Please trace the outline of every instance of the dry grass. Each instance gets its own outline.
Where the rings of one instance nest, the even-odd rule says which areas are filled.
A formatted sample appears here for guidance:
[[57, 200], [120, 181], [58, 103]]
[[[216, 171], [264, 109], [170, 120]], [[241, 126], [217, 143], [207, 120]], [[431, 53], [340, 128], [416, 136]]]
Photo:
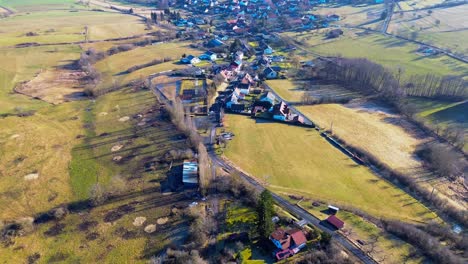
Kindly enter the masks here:
[[394, 123], [400, 119], [395, 115], [391, 115], [381, 112], [376, 112], [366, 111], [358, 107], [352, 108], [337, 104], [325, 104], [321, 105], [299, 107], [299, 110], [305, 114], [321, 127], [329, 130], [333, 121], [333, 133], [344, 140], [350, 145], [360, 147], [380, 158], [384, 163], [393, 168], [403, 170], [416, 167], [420, 165], [413, 157], [413, 153], [417, 145], [423, 142], [412, 134], [407, 132], [404, 128]]
[[379, 159], [379, 161], [387, 165], [392, 169], [405, 174], [416, 179], [421, 185], [431, 190], [435, 186], [437, 191], [436, 194], [449, 199], [452, 204], [460, 208], [466, 208], [467, 204], [456, 190], [459, 188], [459, 184], [446, 181], [436, 177], [429, 171], [423, 168], [422, 162], [415, 157], [414, 153], [416, 146], [426, 141], [432, 139], [423, 135], [413, 126], [399, 116], [392, 114], [387, 114], [381, 111], [376, 112], [371, 109], [376, 105], [367, 105], [365, 110], [358, 104], [351, 107], [335, 104], [320, 105], [299, 107], [299, 110], [310, 118], [317, 124], [323, 128], [329, 130], [333, 121], [333, 133], [351, 146], [357, 147], [366, 151]]
[[53, 69], [55, 70], [47, 70], [42, 72], [32, 80], [14, 89], [19, 93], [27, 95], [31, 97], [40, 98], [40, 99], [53, 104], [57, 104], [80, 98], [84, 90], [80, 79], [84, 77], [87, 74], [81, 71], [61, 70]]
[[355, 6], [345, 5], [334, 7], [328, 7], [320, 8], [313, 14], [326, 15], [333, 14], [337, 14], [341, 16], [341, 18], [338, 24], [355, 26], [378, 19], [379, 19], [381, 14], [384, 9], [384, 4], [376, 4], [378, 5], [360, 6]]
[[[12, 219], [31, 215], [35, 213], [47, 210], [56, 205], [69, 201], [72, 196], [72, 192], [68, 172], [68, 165], [71, 159], [71, 148], [80, 141], [75, 137], [82, 132], [82, 121], [73, 117], [78, 117], [78, 112], [85, 109], [80, 101], [38, 111], [34, 116], [24, 118], [12, 117], [0, 119], [0, 170], [0, 215], [0, 219]], [[40, 177], [36, 180], [27, 181], [22, 177], [33, 172], [38, 172]]]

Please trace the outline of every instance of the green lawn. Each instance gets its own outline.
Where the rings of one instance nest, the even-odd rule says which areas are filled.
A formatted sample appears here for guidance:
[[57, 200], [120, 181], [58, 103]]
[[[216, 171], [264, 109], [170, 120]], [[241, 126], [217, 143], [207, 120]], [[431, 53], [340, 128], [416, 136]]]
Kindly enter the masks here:
[[267, 179], [271, 190], [318, 198], [331, 202], [335, 201], [359, 208], [374, 215], [400, 219], [424, 221], [435, 217], [435, 215], [414, 199], [396, 187], [372, 174], [366, 167], [360, 166], [331, 145], [314, 130], [275, 123], [256, 121], [244, 116], [232, 115], [227, 115], [227, 129], [237, 135], [229, 144], [225, 154], [228, 158], [245, 170], [261, 180]]
[[403, 67], [406, 75], [419, 74], [424, 74], [433, 73], [443, 75], [459, 75], [464, 76], [468, 75], [468, 68], [465, 64], [447, 56], [429, 57], [423, 57], [416, 53], [418, 45], [412, 44], [408, 42], [389, 37], [376, 34], [370, 34], [369, 36], [357, 37], [344, 36], [338, 40], [321, 45], [316, 46], [309, 48], [313, 51], [325, 55], [341, 55], [345, 57], [358, 58], [366, 58], [370, 60], [383, 65], [392, 69], [399, 67]]

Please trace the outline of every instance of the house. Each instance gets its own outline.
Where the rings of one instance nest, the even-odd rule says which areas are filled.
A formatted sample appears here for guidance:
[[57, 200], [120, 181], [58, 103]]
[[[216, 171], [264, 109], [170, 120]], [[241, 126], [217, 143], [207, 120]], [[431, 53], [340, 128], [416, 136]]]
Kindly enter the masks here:
[[236, 89], [239, 89], [241, 94], [246, 95], [248, 95], [250, 92], [250, 84], [238, 83], [240, 84], [238, 84]]
[[260, 98], [260, 101], [265, 102], [271, 102], [269, 103], [274, 104], [276, 96], [271, 92], [269, 92], [267, 93]]
[[328, 212], [333, 215], [336, 215], [338, 213], [339, 209], [340, 208], [330, 205], [328, 205]]
[[291, 240], [289, 234], [287, 234], [285, 230], [278, 228], [270, 235], [270, 239], [277, 248], [282, 249], [289, 249]]
[[217, 57], [216, 53], [209, 51], [206, 52], [200, 56], [199, 57], [200, 60], [209, 60], [214, 61], [218, 58]]
[[244, 56], [244, 55], [243, 51], [240, 51], [240, 50], [236, 52], [235, 55], [235, 60], [242, 61]]
[[265, 76], [266, 79], [274, 79], [278, 77], [278, 73], [273, 69], [271, 67], [267, 67], [263, 72]]
[[337, 229], [340, 229], [344, 227], [344, 222], [338, 218], [334, 215], [330, 215], [326, 220], [327, 222]]
[[279, 120], [281, 121], [285, 121], [289, 119], [290, 110], [286, 103], [282, 102], [278, 104], [273, 107], [273, 119]]
[[194, 160], [184, 160], [183, 165], [183, 171], [182, 180], [184, 187], [190, 188], [197, 187], [198, 185], [198, 164], [197, 160], [192, 159]]
[[296, 123], [300, 124], [304, 124], [305, 121], [303, 116], [299, 115], [295, 115], [292, 119], [293, 122]]
[[216, 38], [211, 40], [205, 45], [208, 47], [219, 47], [225, 45], [223, 44], [225, 43], [220, 40]]
[[307, 239], [302, 231], [298, 229], [294, 229], [286, 231], [280, 228], [278, 228], [270, 235], [270, 239], [273, 243], [278, 249], [275, 255], [278, 260], [284, 259], [289, 257], [297, 253], [306, 246]]
[[267, 46], [263, 51], [264, 54], [269, 55], [273, 54], [274, 52], [274, 51], [271, 47], [267, 45]]
[[235, 61], [231, 63], [230, 66], [231, 70], [237, 72], [239, 72], [242, 65], [242, 61]]
[[181, 59], [180, 62], [183, 64], [196, 64], [200, 62], [200, 59], [192, 55], [190, 55], [186, 56], [187, 57]]

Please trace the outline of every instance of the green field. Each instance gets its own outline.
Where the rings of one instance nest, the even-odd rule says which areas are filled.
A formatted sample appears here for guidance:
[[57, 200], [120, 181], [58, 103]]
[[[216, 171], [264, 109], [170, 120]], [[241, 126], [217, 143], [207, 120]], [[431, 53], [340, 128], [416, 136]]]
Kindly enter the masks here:
[[424, 221], [436, 217], [429, 210], [398, 188], [382, 180], [370, 172], [366, 167], [360, 166], [331, 145], [314, 130], [274, 123], [256, 121], [242, 116], [228, 114], [226, 123], [228, 130], [233, 132], [236, 136], [229, 144], [225, 154], [232, 161], [243, 169], [262, 180], [266, 179], [271, 190], [321, 199], [331, 202], [335, 201], [359, 208], [373, 215], [399, 219]]
[[345, 57], [358, 58], [366, 58], [370, 60], [383, 65], [392, 69], [399, 67], [404, 67], [405, 75], [420, 74], [424, 74], [433, 73], [443, 75], [457, 75], [464, 76], [468, 75], [468, 68], [466, 64], [446, 56], [430, 57], [423, 57], [416, 53], [418, 46], [411, 43], [393, 38], [375, 34], [370, 34], [366, 36], [356, 37], [344, 36], [338, 40], [321, 45], [311, 47], [310, 50], [325, 55], [340, 55]]

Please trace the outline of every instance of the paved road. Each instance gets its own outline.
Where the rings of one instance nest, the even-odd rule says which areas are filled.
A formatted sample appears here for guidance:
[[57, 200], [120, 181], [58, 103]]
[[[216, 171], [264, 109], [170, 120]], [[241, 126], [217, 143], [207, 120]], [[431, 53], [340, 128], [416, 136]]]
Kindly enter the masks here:
[[387, 14], [387, 15], [384, 22], [382, 26], [382, 33], [386, 34], [394, 12], [395, 5], [395, 1], [391, 0], [391, 2], [387, 4], [386, 3], [387, 10], [386, 8]]
[[[346, 249], [353, 254], [353, 255], [364, 263], [369, 264], [373, 264], [378, 263], [372, 258], [366, 254], [358, 247], [352, 243], [339, 233], [333, 231], [322, 225], [320, 220], [301, 208], [297, 206], [292, 204], [283, 198], [276, 194], [272, 193], [274, 199], [281, 207], [294, 215], [299, 218], [307, 221], [311, 224], [323, 231], [331, 235], [333, 239], [343, 246]], [[210, 151], [210, 156], [214, 165], [220, 167], [229, 172], [237, 172], [244, 180], [248, 182], [257, 189], [261, 191], [265, 188], [258, 182], [251, 177], [242, 172], [238, 170], [234, 167], [228, 164], [214, 153]]]

